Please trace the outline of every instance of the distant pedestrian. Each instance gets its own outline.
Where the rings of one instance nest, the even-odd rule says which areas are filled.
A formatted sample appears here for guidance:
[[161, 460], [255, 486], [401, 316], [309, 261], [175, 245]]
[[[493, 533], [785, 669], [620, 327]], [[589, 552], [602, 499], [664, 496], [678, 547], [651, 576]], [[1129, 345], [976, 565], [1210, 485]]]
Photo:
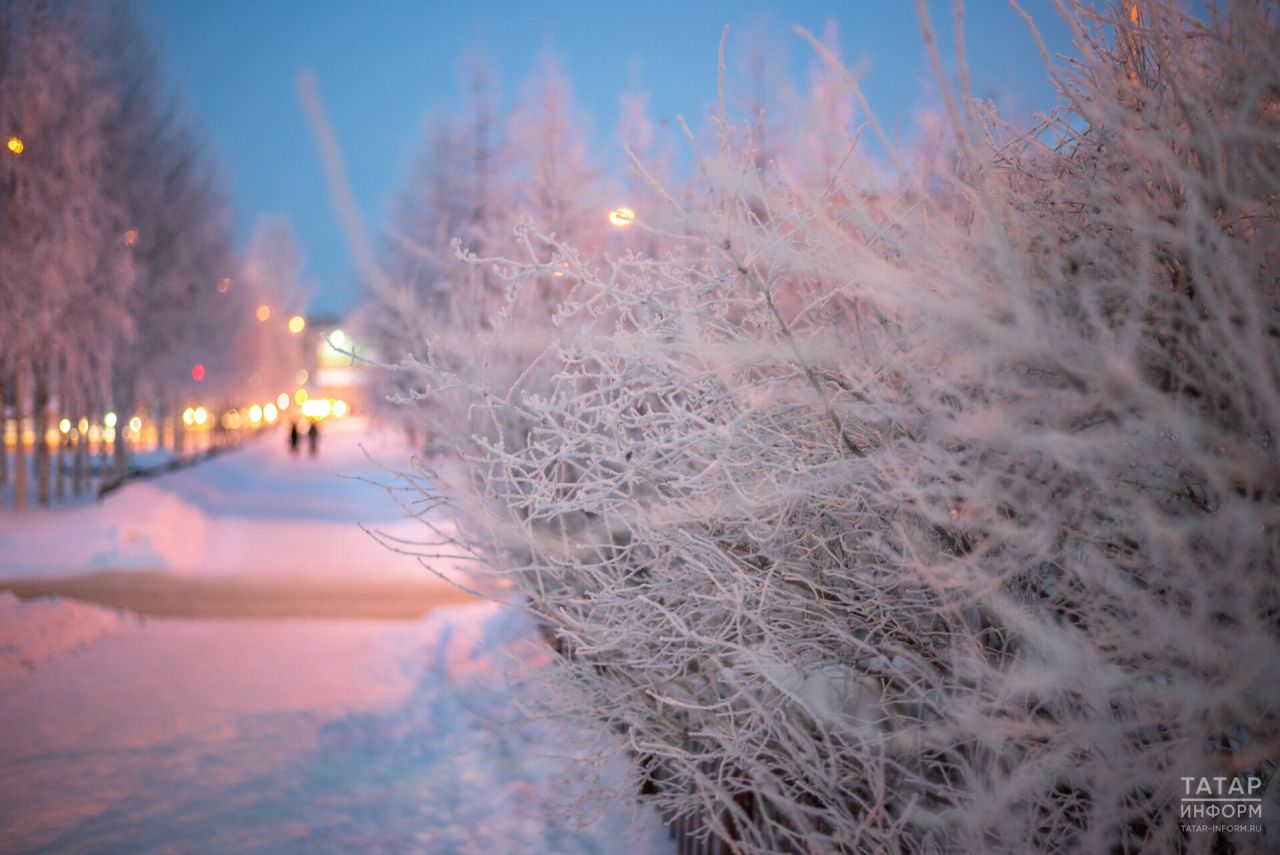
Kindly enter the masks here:
[[312, 421], [307, 433], [308, 438], [309, 452], [310, 456], [315, 456], [317, 452], [318, 436], [318, 422]]
[[298, 454], [300, 442], [300, 434], [297, 422], [295, 420], [291, 425], [289, 437], [289, 441], [290, 453], [294, 455]]

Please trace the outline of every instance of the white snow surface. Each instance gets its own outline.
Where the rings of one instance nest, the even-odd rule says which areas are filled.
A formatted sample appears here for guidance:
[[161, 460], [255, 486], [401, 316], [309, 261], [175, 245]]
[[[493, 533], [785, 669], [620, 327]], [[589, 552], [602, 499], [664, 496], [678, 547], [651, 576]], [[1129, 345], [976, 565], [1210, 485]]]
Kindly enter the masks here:
[[127, 631], [136, 625], [136, 620], [119, 612], [56, 597], [23, 602], [10, 592], [0, 591], [0, 690], [59, 656], [80, 650], [99, 638]]
[[[620, 760], [604, 772], [621, 799], [590, 804], [593, 823], [578, 829], [560, 809], [584, 791], [582, 762], [597, 735], [521, 714], [516, 682], [549, 666], [548, 652], [530, 621], [518, 612], [487, 603], [441, 608], [416, 621], [143, 619], [57, 597], [23, 602], [0, 592], [0, 855], [11, 853], [653, 853], [673, 851], [664, 829], [651, 812], [632, 819], [635, 789]], [[289, 456], [279, 431], [193, 468], [129, 485], [103, 502], [0, 514], [0, 577], [71, 574], [110, 569], [158, 569], [177, 573], [369, 579], [430, 576], [414, 559], [390, 552], [358, 528], [357, 523], [411, 538], [421, 534], [382, 489], [338, 474], [391, 481], [359, 448], [396, 467], [408, 463], [405, 447], [351, 420], [345, 425], [327, 425], [318, 458]]]
[[[414, 623], [287, 621], [148, 621], [134, 631], [102, 638], [75, 656], [64, 656], [0, 689], [0, 852], [472, 853], [643, 853], [672, 851], [663, 829], [652, 815], [632, 827], [630, 811], [620, 802], [605, 807], [591, 826], [578, 830], [561, 817], [558, 800], [575, 792], [578, 768], [569, 756], [582, 752], [589, 735], [560, 733], [545, 723], [525, 719], [511, 702], [511, 663], [527, 673], [546, 666], [547, 656], [528, 620], [516, 612], [484, 604], [444, 609]], [[634, 790], [615, 767], [611, 773], [625, 799]]]
[[0, 512], [0, 578], [71, 575], [104, 570], [162, 570], [191, 574], [247, 575], [423, 577], [423, 569], [414, 558], [393, 553], [375, 541], [360, 525], [403, 539], [423, 539], [423, 526], [406, 515], [380, 484], [393, 485], [396, 477], [385, 468], [408, 468], [410, 454], [394, 435], [371, 433], [361, 418], [325, 424], [318, 457], [288, 454], [283, 431], [272, 431], [240, 448], [184, 470], [128, 484], [102, 501], [42, 509], [32, 508], [20, 515]]

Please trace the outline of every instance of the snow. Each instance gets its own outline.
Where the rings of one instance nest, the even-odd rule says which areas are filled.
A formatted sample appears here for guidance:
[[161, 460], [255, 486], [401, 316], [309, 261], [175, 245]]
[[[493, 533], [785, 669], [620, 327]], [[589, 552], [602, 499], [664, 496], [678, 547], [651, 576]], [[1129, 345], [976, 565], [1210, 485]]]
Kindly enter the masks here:
[[407, 467], [410, 453], [392, 437], [368, 432], [364, 421], [355, 418], [326, 424], [317, 458], [287, 454], [283, 432], [272, 431], [240, 448], [193, 467], [152, 479], [132, 482], [99, 503], [29, 510], [22, 515], [0, 514], [0, 578], [67, 575], [104, 570], [164, 570], [187, 574], [343, 576], [422, 577], [422, 569], [413, 558], [392, 554], [358, 526], [362, 524], [396, 537], [421, 539], [421, 525], [405, 515], [379, 484], [392, 484], [395, 478], [382, 465]]
[[[57, 597], [27, 600], [0, 592], [0, 852], [261, 853], [376, 852], [670, 853], [666, 830], [650, 811], [633, 816], [635, 786], [621, 760], [605, 769], [605, 782], [620, 799], [602, 802], [586, 793], [582, 766], [595, 735], [521, 714], [519, 684], [549, 666], [549, 655], [532, 622], [515, 610], [484, 602], [439, 608], [414, 621], [338, 619], [146, 619]], [[128, 485], [103, 503], [0, 514], [0, 577], [53, 576], [101, 569], [165, 571], [229, 581], [339, 579], [350, 586], [429, 576], [415, 561], [379, 546], [356, 523], [412, 535], [415, 525], [380, 488], [338, 474], [391, 479], [359, 449], [364, 444], [383, 461], [403, 466], [408, 453], [394, 441], [353, 420], [325, 431], [319, 458], [290, 457], [278, 432], [191, 469]], [[580, 796], [591, 809], [588, 826], [567, 819], [567, 804]]]
[[133, 624], [130, 618], [122, 613], [55, 597], [23, 603], [11, 593], [0, 590], [0, 689], [55, 658], [83, 648], [99, 638], [127, 631]]
[[667, 835], [652, 816], [625, 845], [631, 816], [619, 803], [587, 829], [576, 830], [559, 815], [559, 800], [572, 791], [574, 739], [521, 716], [511, 702], [508, 659], [527, 671], [546, 666], [546, 655], [527, 619], [512, 611], [484, 604], [444, 609], [411, 624], [359, 621], [149, 621], [132, 631], [101, 638], [75, 656], [64, 656], [0, 689], [0, 838], [3, 851], [54, 849], [60, 852], [118, 851], [357, 852], [614, 852], [668, 852]]

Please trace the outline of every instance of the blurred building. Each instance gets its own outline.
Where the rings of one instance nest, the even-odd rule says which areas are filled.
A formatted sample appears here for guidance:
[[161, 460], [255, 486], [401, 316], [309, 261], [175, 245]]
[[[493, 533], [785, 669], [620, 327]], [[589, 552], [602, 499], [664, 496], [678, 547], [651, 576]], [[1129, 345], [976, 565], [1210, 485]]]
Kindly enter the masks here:
[[344, 324], [344, 319], [335, 315], [319, 315], [307, 319], [306, 331], [313, 358], [307, 381], [299, 384], [313, 397], [346, 401], [352, 413], [366, 412], [370, 367], [360, 360], [375, 358], [369, 345], [352, 334]]

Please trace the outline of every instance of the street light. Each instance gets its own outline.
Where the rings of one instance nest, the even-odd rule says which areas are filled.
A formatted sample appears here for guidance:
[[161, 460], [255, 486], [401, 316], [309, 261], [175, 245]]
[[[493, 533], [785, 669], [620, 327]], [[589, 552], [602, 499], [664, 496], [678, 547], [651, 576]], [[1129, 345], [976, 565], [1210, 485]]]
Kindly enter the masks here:
[[24, 151], [25, 147], [23, 140], [16, 136], [10, 136], [7, 141], [7, 147], [9, 151], [16, 155], [20, 155]]
[[271, 310], [269, 306], [264, 303], [257, 308], [256, 316], [259, 321], [264, 322], [270, 318]]
[[306, 325], [305, 319], [301, 315], [296, 315], [291, 317], [288, 323], [288, 328], [291, 333], [296, 334], [302, 332]]
[[611, 224], [618, 228], [626, 228], [632, 225], [636, 216], [634, 210], [628, 207], [622, 206], [611, 211], [608, 215], [608, 219]]

